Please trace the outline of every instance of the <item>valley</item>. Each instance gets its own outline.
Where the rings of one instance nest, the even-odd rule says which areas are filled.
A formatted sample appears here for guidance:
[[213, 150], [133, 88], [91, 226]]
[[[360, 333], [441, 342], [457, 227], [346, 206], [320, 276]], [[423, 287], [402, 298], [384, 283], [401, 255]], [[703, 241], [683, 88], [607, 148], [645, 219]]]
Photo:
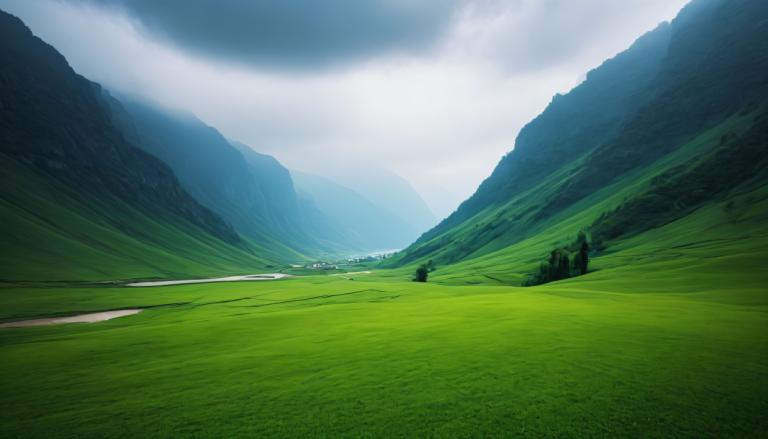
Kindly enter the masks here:
[[[410, 271], [373, 269], [367, 274], [307, 275], [267, 282], [231, 282], [145, 287], [4, 284], [0, 290], [2, 320], [120, 308], [144, 309], [142, 313], [100, 323], [0, 329], [5, 395], [2, 405], [4, 433], [29, 437], [165, 437], [168, 431], [201, 437], [268, 435], [276, 437], [358, 435], [463, 437], [504, 432], [524, 437], [572, 434], [591, 436], [708, 436], [761, 437], [765, 430], [768, 359], [768, 274], [759, 268], [768, 240], [766, 210], [757, 206], [736, 224], [709, 222], [701, 227], [717, 233], [706, 239], [682, 222], [624, 242], [613, 252], [595, 258], [591, 274], [534, 288], [500, 284], [505, 278], [497, 260], [436, 268], [427, 284], [410, 282]], [[135, 418], [148, 419], [148, 424], [133, 424]], [[65, 368], [76, 357], [78, 369]]]
[[[39, 2], [0, 1], [0, 438], [440, 437], [672, 437], [763, 438], [768, 436], [768, 73], [768, 2], [753, 0], [694, 0], [601, 63], [586, 62], [599, 37], [571, 55], [594, 67], [567, 90], [559, 92], [511, 137], [498, 112], [521, 113], [527, 96], [557, 90], [541, 78], [565, 76], [568, 44], [541, 48], [549, 39], [533, 34], [509, 57], [539, 56], [516, 68], [481, 36], [555, 12], [521, 15], [507, 3], [432, 5], [411, 18], [414, 6], [377, 5], [344, 4], [343, 23], [304, 40], [334, 16], [335, 2], [293, 8], [268, 2], [232, 6], [244, 16], [233, 17], [203, 1], [184, 4], [189, 16], [165, 3]], [[114, 46], [114, 66], [99, 57], [95, 71], [82, 44], [69, 43], [79, 19], [125, 35]], [[560, 21], [580, 23], [572, 38], [606, 30], [580, 24], [610, 16], [628, 26], [607, 2], [589, 14], [563, 14], [551, 38], [561, 38]], [[446, 216], [434, 214], [460, 182], [475, 191]], [[366, 44], [396, 45], [379, 58], [355, 58]], [[173, 60], [120, 68], [120, 56]], [[108, 88], [81, 75], [79, 65], [114, 80]], [[493, 169], [483, 154], [501, 142], [506, 150]], [[259, 59], [229, 59], [218, 40]], [[411, 43], [407, 20], [418, 23], [414, 36], [432, 29], [432, 39]], [[339, 51], [351, 58], [337, 66], [319, 62]], [[507, 91], [514, 88], [514, 98], [500, 106], [490, 95]], [[180, 68], [186, 72], [168, 83], [157, 73]], [[265, 25], [263, 15], [276, 22], [301, 17], [293, 26]], [[480, 169], [486, 178], [474, 187], [467, 176]], [[372, 30], [376, 38], [355, 40], [347, 35]], [[39, 24], [67, 26], [66, 38]], [[446, 77], [457, 82], [436, 91], [430, 87]], [[397, 22], [393, 36], [386, 31], [386, 20]], [[503, 32], [499, 48], [515, 42]], [[346, 29], [359, 17], [364, 30]], [[431, 29], [426, 18], [449, 23]], [[267, 32], [265, 44], [249, 32]], [[218, 23], [227, 31], [204, 33]], [[286, 46], [259, 52], [276, 41]], [[565, 60], [550, 66], [544, 56]]]

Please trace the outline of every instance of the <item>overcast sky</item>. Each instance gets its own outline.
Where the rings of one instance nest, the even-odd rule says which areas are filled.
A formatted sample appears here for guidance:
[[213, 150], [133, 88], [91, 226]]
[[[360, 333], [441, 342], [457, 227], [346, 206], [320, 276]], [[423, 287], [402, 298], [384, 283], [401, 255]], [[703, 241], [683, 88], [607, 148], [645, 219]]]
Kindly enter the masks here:
[[275, 156], [288, 167], [323, 174], [326, 167], [377, 165], [391, 170], [410, 181], [440, 218], [448, 214], [488, 176], [502, 155], [512, 149], [518, 129], [543, 110], [554, 94], [566, 92], [582, 80], [587, 71], [629, 46], [638, 36], [674, 16], [687, 0], [283, 0], [261, 1], [227, 0], [0, 0], [0, 8], [21, 17], [34, 32], [62, 52], [78, 72], [118, 92], [137, 95], [167, 106], [189, 110], [231, 138]]

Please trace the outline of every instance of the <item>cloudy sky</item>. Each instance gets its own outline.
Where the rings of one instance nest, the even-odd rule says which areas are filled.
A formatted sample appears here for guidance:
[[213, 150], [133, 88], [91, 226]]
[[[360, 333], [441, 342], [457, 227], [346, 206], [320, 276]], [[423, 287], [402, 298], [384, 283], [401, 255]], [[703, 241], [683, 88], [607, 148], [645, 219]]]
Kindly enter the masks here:
[[275, 156], [290, 168], [324, 174], [345, 166], [386, 168], [409, 180], [439, 217], [450, 213], [490, 173], [502, 155], [512, 149], [517, 131], [544, 108], [554, 94], [566, 92], [582, 80], [586, 72], [630, 45], [635, 38], [674, 16], [687, 0], [222, 0], [0, 0], [0, 8], [20, 16], [35, 33], [63, 53], [78, 72], [116, 91], [140, 96], [169, 107], [187, 109], [228, 136]]

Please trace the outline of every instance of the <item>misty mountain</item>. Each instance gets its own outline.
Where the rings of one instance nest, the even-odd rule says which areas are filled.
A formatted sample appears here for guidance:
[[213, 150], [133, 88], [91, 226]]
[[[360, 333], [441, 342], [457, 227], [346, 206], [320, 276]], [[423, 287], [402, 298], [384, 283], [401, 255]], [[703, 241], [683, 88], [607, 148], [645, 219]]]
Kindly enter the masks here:
[[420, 233], [419, 229], [388, 210], [381, 207], [356, 191], [335, 182], [327, 178], [296, 171], [291, 171], [297, 189], [308, 209], [315, 209], [328, 219], [335, 227], [346, 232], [346, 245], [364, 251], [381, 250], [401, 248], [409, 244]]
[[286, 255], [290, 255], [295, 251], [313, 251], [311, 241], [304, 233], [296, 216], [298, 206], [289, 176], [283, 167], [275, 160], [271, 160], [248, 153], [247, 158], [240, 149], [234, 146], [214, 128], [207, 125], [191, 114], [159, 108], [148, 104], [124, 98], [110, 100], [115, 122], [134, 144], [168, 164], [188, 191], [203, 204], [227, 220], [238, 232], [267, 247], [281, 248]]
[[194, 268], [208, 272], [226, 271], [224, 266], [263, 265], [253, 248], [243, 241], [230, 225], [190, 196], [167, 165], [129, 143], [112, 122], [109, 109], [104, 103], [100, 86], [76, 74], [58, 52], [38, 38], [16, 17], [0, 11], [0, 160], [2, 164], [3, 185], [0, 189], [2, 228], [0, 236], [3, 245], [2, 278], [29, 278], [42, 270], [63, 279], [79, 275], [89, 278], [101, 278], [117, 275], [144, 276]]
[[[359, 164], [351, 166], [346, 166], [342, 169], [331, 169], [322, 175], [346, 187], [351, 188], [378, 206], [397, 216], [421, 233], [430, 229], [437, 223], [437, 219], [418, 192], [404, 179], [395, 173], [380, 167], [363, 164]], [[413, 240], [418, 237], [414, 235]]]
[[299, 248], [308, 248], [307, 243], [313, 243], [308, 251], [311, 256], [321, 257], [328, 256], [335, 257], [361, 251], [369, 250], [353, 231], [346, 228], [343, 223], [336, 222], [317, 207], [313, 200], [298, 192], [290, 171], [273, 157], [256, 151], [249, 146], [234, 140], [232, 143], [243, 155], [260, 186], [273, 188], [264, 194], [270, 208], [271, 216], [285, 224], [292, 224], [295, 230], [301, 230], [293, 237], [304, 239], [304, 244]]
[[58, 52], [32, 34], [20, 20], [6, 13], [0, 14], [0, 116], [1, 138], [0, 162], [4, 183], [0, 192], [3, 257], [2, 279], [32, 279], [41, 275], [62, 279], [103, 279], [218, 274], [261, 270], [277, 261], [297, 261], [307, 256], [339, 255], [407, 244], [421, 232], [351, 191], [345, 195], [351, 208], [349, 215], [329, 208], [328, 200], [340, 192], [332, 184], [327, 197], [315, 191], [311, 197], [297, 195], [291, 175], [277, 160], [227, 138], [189, 113], [165, 109], [123, 97], [115, 98], [100, 86], [76, 74]]
[[[420, 230], [354, 192], [342, 190], [326, 181], [307, 186], [303, 177], [299, 188], [312, 194], [311, 198], [298, 196], [291, 173], [273, 157], [259, 153], [247, 145], [226, 139], [217, 131], [192, 115], [122, 98], [110, 101], [117, 124], [134, 144], [169, 164], [187, 190], [203, 204], [231, 223], [237, 231], [265, 247], [285, 247], [287, 256], [293, 251], [309, 256], [338, 255], [406, 245], [416, 238]], [[406, 183], [396, 179], [392, 186], [401, 192], [403, 187], [413, 191]], [[370, 188], [380, 182], [363, 180]]]
[[602, 246], [683, 217], [702, 206], [764, 185], [766, 106], [768, 90], [768, 3], [754, 0], [696, 0], [684, 8], [676, 19], [639, 38], [629, 49], [590, 72], [584, 82], [565, 95], [555, 97], [543, 113], [522, 129], [513, 148], [472, 196], [449, 217], [427, 233], [400, 256], [400, 264], [431, 257], [447, 262], [468, 260], [503, 249], [526, 239], [565, 238], [580, 228], [589, 229]]

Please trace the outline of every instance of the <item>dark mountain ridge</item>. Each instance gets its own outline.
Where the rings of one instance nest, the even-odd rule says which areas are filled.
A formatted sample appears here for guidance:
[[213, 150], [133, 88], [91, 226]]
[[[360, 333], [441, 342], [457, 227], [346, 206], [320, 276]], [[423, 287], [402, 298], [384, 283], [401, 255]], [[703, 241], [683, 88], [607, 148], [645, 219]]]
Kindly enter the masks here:
[[0, 79], [2, 86], [2, 98], [0, 105], [0, 143], [3, 152], [18, 161], [36, 168], [59, 180], [80, 188], [86, 193], [106, 192], [140, 205], [144, 208], [167, 210], [185, 218], [231, 244], [240, 239], [230, 226], [201, 206], [181, 188], [172, 172], [165, 164], [128, 144], [122, 135], [111, 124], [99, 98], [101, 90], [100, 86], [76, 74], [58, 52], [31, 33], [18, 18], [2, 12], [0, 17]]
[[[732, 139], [741, 139], [751, 144], [761, 137], [762, 106], [768, 95], [768, 3], [755, 0], [696, 0], [686, 6], [671, 23], [661, 25], [641, 38], [627, 50], [592, 71], [584, 82], [564, 96], [556, 96], [544, 112], [521, 130], [513, 150], [502, 159], [492, 174], [460, 208], [390, 263], [401, 264], [429, 257], [448, 263], [474, 258], [512, 245], [536, 234], [606, 197], [609, 186], [621, 191], [636, 176], [662, 171], [662, 163], [679, 154], [691, 154], [688, 164], [676, 169], [676, 173], [683, 174], [710, 153], [711, 148], [737, 148], [742, 144]], [[738, 133], [727, 133], [727, 139], [716, 142], [704, 142], [698, 151], [679, 150], [706, 132], [724, 124], [740, 112], [748, 114], [754, 128], [746, 138]], [[689, 181], [708, 188], [710, 194], [697, 203], [705, 202], [729, 187], [724, 181], [704, 174], [701, 169]], [[620, 232], [614, 227], [603, 236], [615, 239], [642, 229], [634, 226]], [[668, 220], [682, 216], [696, 205], [685, 204], [675, 215], [658, 215]], [[628, 224], [629, 219], [623, 216], [616, 224]]]
[[657, 75], [671, 35], [669, 24], [663, 24], [637, 40], [628, 50], [605, 62], [599, 67], [589, 72], [584, 82], [565, 95], [556, 95], [543, 113], [522, 128], [515, 142], [514, 150], [503, 157], [492, 173], [481, 185], [473, 196], [461, 204], [457, 210], [421, 239], [428, 239], [476, 214], [488, 206], [502, 202], [534, 186], [568, 162], [605, 142], [614, 135], [635, 110], [649, 98], [642, 93], [653, 78]]
[[75, 277], [110, 279], [119, 276], [150, 276], [184, 273], [193, 268], [201, 273], [221, 273], [264, 265], [255, 248], [241, 238], [227, 222], [199, 203], [186, 191], [166, 164], [134, 146], [113, 123], [100, 86], [76, 74], [59, 53], [34, 35], [18, 18], [0, 11], [0, 163], [2, 167], [3, 183], [0, 193], [3, 254], [2, 278], [55, 273], [60, 280]]

